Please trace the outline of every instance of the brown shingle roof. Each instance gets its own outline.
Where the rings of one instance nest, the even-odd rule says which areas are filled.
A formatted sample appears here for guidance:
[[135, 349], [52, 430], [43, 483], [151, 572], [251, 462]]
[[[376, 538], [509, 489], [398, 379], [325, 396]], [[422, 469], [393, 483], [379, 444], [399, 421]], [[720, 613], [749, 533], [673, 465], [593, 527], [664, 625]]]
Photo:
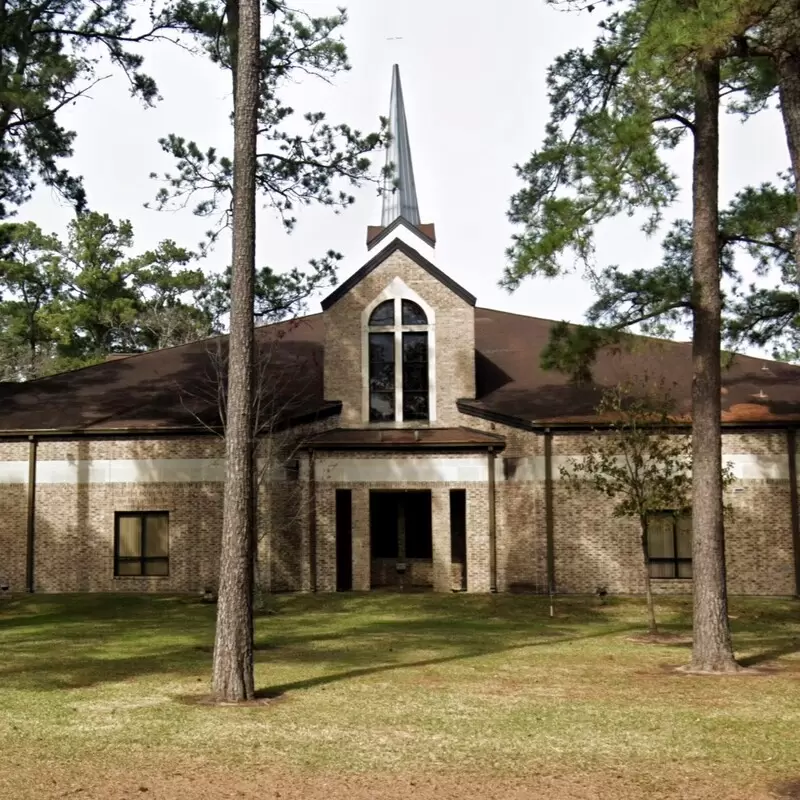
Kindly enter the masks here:
[[[0, 433], [48, 431], [109, 433], [113, 431], [201, 431], [220, 424], [216, 395], [220, 369], [224, 369], [227, 337], [217, 338], [124, 358], [22, 384], [0, 384]], [[565, 375], [540, 368], [540, 353], [548, 339], [552, 321], [485, 309], [475, 308], [477, 399], [464, 399], [458, 404], [465, 412], [530, 425], [586, 424], [597, 421], [594, 411], [604, 387], [612, 386], [637, 374], [674, 381], [680, 414], [690, 410], [691, 344], [638, 337], [632, 352], [602, 352], [594, 370], [594, 384], [576, 386]], [[281, 422], [335, 413], [341, 404], [323, 397], [323, 319], [319, 313], [291, 322], [257, 329], [266, 416], [278, 418]], [[800, 423], [800, 367], [753, 357], [737, 356], [723, 375], [723, 423], [750, 425]]]
[[[201, 430], [220, 426], [218, 388], [223, 385], [227, 352], [227, 337], [216, 337], [188, 344], [119, 359], [25, 383], [0, 385], [0, 431], [45, 431], [49, 430], [107, 432], [113, 430]], [[262, 418], [276, 418], [281, 422], [308, 415], [324, 414], [338, 410], [339, 403], [325, 403], [322, 396], [323, 330], [322, 316], [318, 313], [293, 322], [259, 328], [256, 333], [258, 354], [257, 381], [263, 388]]]
[[[604, 389], [646, 374], [653, 383], [662, 379], [676, 398], [679, 414], [688, 419], [691, 407], [691, 343], [632, 336], [635, 345], [629, 350], [603, 350], [593, 368], [592, 384], [576, 385], [564, 374], [540, 367], [540, 354], [549, 337], [552, 321], [492, 310], [476, 308], [476, 364], [477, 400], [463, 400], [459, 405], [464, 411], [512, 418], [534, 424], [585, 424], [598, 421], [595, 410]], [[800, 367], [759, 358], [736, 355], [722, 374], [722, 423], [753, 423], [800, 422]]]

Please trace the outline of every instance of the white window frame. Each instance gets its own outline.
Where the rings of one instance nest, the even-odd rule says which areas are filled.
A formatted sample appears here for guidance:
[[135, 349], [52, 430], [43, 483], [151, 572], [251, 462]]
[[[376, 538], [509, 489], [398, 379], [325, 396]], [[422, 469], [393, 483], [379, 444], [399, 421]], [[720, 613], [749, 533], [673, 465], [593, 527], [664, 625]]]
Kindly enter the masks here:
[[[435, 313], [432, 307], [398, 277], [395, 277], [390, 284], [367, 305], [361, 315], [362, 343], [362, 421], [374, 427], [421, 427], [436, 421], [436, 356]], [[369, 348], [369, 333], [394, 332], [395, 374], [395, 421], [383, 422], [370, 421]], [[429, 415], [428, 420], [403, 420], [403, 400], [402, 337], [404, 332], [426, 332], [428, 336], [428, 399]], [[369, 319], [376, 307], [387, 300], [394, 300], [394, 325], [370, 329]], [[402, 300], [409, 300], [419, 305], [426, 315], [428, 321], [427, 325], [402, 325]]]

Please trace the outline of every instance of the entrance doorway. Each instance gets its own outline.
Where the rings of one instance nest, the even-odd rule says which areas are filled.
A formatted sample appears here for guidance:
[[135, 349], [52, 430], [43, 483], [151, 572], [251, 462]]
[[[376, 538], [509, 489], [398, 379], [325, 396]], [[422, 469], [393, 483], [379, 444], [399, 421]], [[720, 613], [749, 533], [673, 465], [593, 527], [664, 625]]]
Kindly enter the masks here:
[[462, 591], [467, 589], [467, 573], [466, 562], [467, 558], [466, 537], [466, 490], [462, 489], [450, 490], [451, 564], [454, 586], [458, 586]]
[[352, 491], [348, 490], [336, 490], [336, 591], [352, 591]]
[[370, 524], [372, 575], [372, 587], [432, 587], [432, 512], [430, 491], [371, 491], [370, 496]]

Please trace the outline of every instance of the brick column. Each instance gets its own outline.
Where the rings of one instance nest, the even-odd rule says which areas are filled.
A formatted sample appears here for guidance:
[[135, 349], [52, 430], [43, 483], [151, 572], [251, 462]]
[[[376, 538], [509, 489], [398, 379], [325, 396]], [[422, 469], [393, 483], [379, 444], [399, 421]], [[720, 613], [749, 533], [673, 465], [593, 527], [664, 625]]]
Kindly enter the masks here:
[[318, 484], [316, 486], [316, 541], [317, 593], [336, 592], [336, 526], [335, 503], [335, 490], [328, 484]]
[[257, 513], [255, 521], [256, 533], [256, 548], [257, 580], [260, 591], [267, 593], [271, 591], [273, 526], [271, 517], [272, 503], [272, 493], [273, 483], [266, 481], [258, 486], [258, 492]]
[[299, 531], [300, 535], [300, 587], [302, 591], [307, 592], [311, 591], [311, 581], [310, 558], [311, 551], [310, 540], [310, 509], [311, 501], [309, 457], [306, 453], [299, 458], [299, 478], [301, 482], [300, 497]]
[[488, 593], [490, 589], [490, 546], [488, 524], [488, 502], [486, 486], [481, 484], [472, 484], [467, 487], [466, 505], [467, 509], [466, 541], [467, 559], [467, 592]]
[[435, 592], [452, 592], [451, 557], [450, 504], [449, 489], [437, 488], [432, 490], [432, 547], [433, 569], [433, 586]]
[[371, 587], [371, 560], [370, 537], [369, 493], [366, 486], [357, 486], [352, 489], [352, 552], [353, 574], [353, 591], [369, 591]]

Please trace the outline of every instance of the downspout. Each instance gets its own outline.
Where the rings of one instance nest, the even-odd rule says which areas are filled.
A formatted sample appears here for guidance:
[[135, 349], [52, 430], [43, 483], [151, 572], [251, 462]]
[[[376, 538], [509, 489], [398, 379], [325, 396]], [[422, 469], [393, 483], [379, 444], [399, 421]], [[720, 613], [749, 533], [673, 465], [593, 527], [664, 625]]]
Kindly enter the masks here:
[[313, 593], [317, 591], [317, 524], [316, 493], [315, 462], [315, 450], [309, 449], [309, 548], [310, 570], [310, 589]]
[[488, 507], [489, 519], [490, 591], [497, 592], [497, 558], [496, 535], [496, 493], [495, 470], [495, 454], [491, 446], [488, 450]]
[[796, 452], [796, 433], [795, 429], [788, 429], [787, 434], [787, 441], [789, 476], [792, 540], [794, 560], [795, 594], [800, 596], [800, 514], [798, 508], [798, 498]]
[[552, 432], [548, 427], [544, 432], [545, 481], [545, 515], [546, 537], [546, 557], [548, 594], [552, 597], [555, 593], [555, 568], [554, 535], [553, 483], [552, 466]]
[[28, 463], [27, 506], [27, 539], [26, 562], [26, 591], [30, 593], [34, 592], [35, 538], [35, 510], [36, 488], [37, 446], [37, 442], [34, 436], [29, 436]]

